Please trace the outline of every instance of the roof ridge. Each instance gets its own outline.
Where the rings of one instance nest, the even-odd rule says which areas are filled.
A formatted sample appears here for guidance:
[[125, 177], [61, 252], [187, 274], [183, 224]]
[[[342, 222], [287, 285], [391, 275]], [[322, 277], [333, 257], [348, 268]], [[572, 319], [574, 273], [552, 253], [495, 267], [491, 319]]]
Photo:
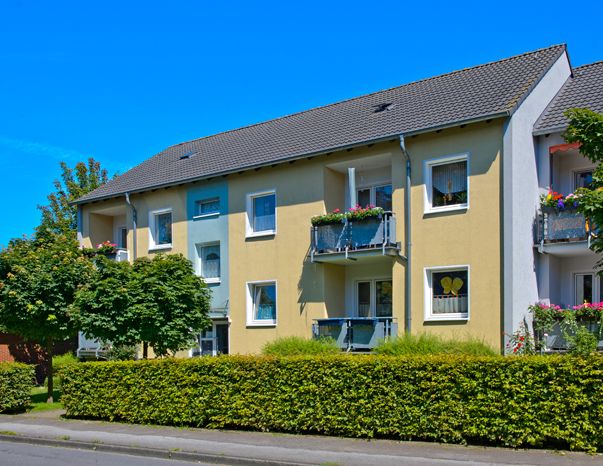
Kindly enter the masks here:
[[601, 60], [591, 63], [578, 66], [573, 69], [576, 70], [586, 68], [593, 66], [599, 65], [603, 65], [603, 60]]
[[309, 112], [349, 102], [363, 98], [420, 83], [433, 80], [474, 69], [478, 69], [498, 63], [502, 63], [525, 56], [552, 49], [559, 47], [567, 48], [565, 43], [560, 43], [509, 57], [455, 70], [435, 76], [420, 79], [388, 88], [349, 98], [339, 101], [314, 107], [278, 117], [255, 123], [219, 132], [170, 145], [156, 155], [175, 147], [218, 136], [243, 130], [257, 126], [289, 118]]

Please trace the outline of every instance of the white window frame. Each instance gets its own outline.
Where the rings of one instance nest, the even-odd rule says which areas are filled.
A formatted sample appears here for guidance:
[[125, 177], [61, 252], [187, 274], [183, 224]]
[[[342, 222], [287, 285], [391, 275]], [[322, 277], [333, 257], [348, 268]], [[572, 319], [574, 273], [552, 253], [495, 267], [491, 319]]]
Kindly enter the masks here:
[[[424, 321], [470, 321], [471, 299], [471, 279], [470, 266], [466, 264], [464, 265], [440, 266], [424, 267]], [[467, 313], [434, 314], [432, 311], [433, 303], [432, 273], [435, 272], [447, 272], [463, 271], [467, 271]]]
[[[425, 214], [463, 210], [468, 210], [470, 202], [470, 153], [462, 153], [435, 158], [424, 161], [423, 172], [424, 170], [424, 183], [425, 187], [424, 194], [424, 212]], [[467, 171], [467, 199], [466, 203], [447, 206], [432, 207], [433, 198], [432, 171], [433, 167], [462, 161], [466, 161]]]
[[153, 251], [171, 249], [172, 247], [172, 243], [161, 244], [156, 244], [156, 229], [157, 225], [156, 220], [157, 216], [163, 214], [170, 213], [172, 217], [171, 225], [172, 231], [172, 241], [173, 243], [173, 227], [174, 221], [172, 208], [165, 208], [154, 210], [149, 212], [149, 251]]
[[123, 245], [121, 239], [122, 241], [122, 237], [121, 234], [123, 230], [126, 230], [126, 239], [127, 241], [128, 230], [126, 225], [124, 224], [120, 224], [115, 227], [115, 231], [114, 233], [115, 239], [114, 243], [116, 244], [118, 249], [122, 249], [127, 250], [127, 245]]
[[[276, 280], [264, 280], [260, 281], [254, 281], [246, 282], [246, 313], [247, 321], [246, 323], [248, 327], [274, 327], [277, 325], [278, 315], [278, 286]], [[275, 289], [276, 312], [275, 319], [264, 319], [260, 320], [254, 319], [254, 289], [256, 285], [274, 285]]]
[[[390, 277], [366, 278], [360, 278], [354, 281], [354, 317], [360, 317], [359, 312], [359, 299], [358, 287], [359, 283], [366, 282], [370, 282], [370, 303], [369, 318], [377, 318], [376, 313], [377, 299], [376, 286], [377, 282], [389, 281], [392, 282], [392, 288], [393, 286], [393, 279], [390, 275]], [[392, 304], [392, 315], [385, 318], [393, 317], [393, 301]]]
[[[221, 213], [221, 200], [219, 196], [207, 197], [209, 198], [200, 199], [195, 201], [195, 215], [193, 215], [193, 219], [198, 219], [212, 217], [218, 217]], [[205, 213], [204, 214], [198, 213], [198, 208], [200, 204], [207, 203], [211, 202], [216, 200], [218, 203], [218, 210], [213, 212]]]
[[[222, 252], [221, 245], [219, 241], [214, 241], [216, 242], [200, 243], [196, 244], [197, 258], [197, 275], [204, 279], [205, 283], [210, 284], [217, 284], [221, 283], [222, 263]], [[220, 277], [215, 277], [207, 278], [203, 276], [203, 258], [202, 253], [204, 247], [219, 246], [220, 264]]]
[[578, 189], [576, 182], [577, 175], [589, 172], [592, 172], [594, 175], [595, 167], [593, 166], [589, 167], [579, 168], [576, 168], [571, 171], [572, 177], [572, 192]]
[[[246, 194], [246, 238], [250, 238], [276, 235], [277, 231], [277, 202], [276, 189], [270, 189], [251, 193]], [[274, 229], [269, 230], [255, 231], [253, 229], [253, 202], [255, 198], [261, 197], [274, 194], [275, 201], [274, 224]]]
[[[376, 205], [376, 189], [381, 187], [390, 186], [392, 191], [392, 204], [393, 202], [393, 184], [390, 179], [390, 181], [379, 182], [375, 184], [366, 185], [358, 186], [356, 189], [356, 199], [359, 200], [359, 192], [365, 190], [370, 190], [369, 199], [369, 204]], [[365, 205], [360, 207], [366, 207]], [[393, 204], [392, 207], [393, 210]]]
[[572, 271], [573, 285], [573, 293], [572, 300], [575, 304], [573, 305], [579, 305], [584, 304], [576, 302], [577, 292], [578, 289], [577, 284], [577, 276], [592, 275], [593, 277], [593, 287], [592, 291], [593, 295], [593, 301], [598, 302], [601, 296], [601, 288], [602, 282], [600, 278], [595, 271]]

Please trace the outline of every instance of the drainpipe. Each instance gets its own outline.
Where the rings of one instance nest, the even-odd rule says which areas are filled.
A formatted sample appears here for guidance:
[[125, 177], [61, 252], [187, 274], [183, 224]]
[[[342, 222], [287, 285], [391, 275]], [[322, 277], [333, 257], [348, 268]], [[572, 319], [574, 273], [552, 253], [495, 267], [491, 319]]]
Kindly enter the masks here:
[[132, 212], [133, 226], [133, 240], [132, 244], [133, 250], [133, 260], [137, 260], [137, 213], [136, 209], [130, 201], [129, 194], [127, 191], [125, 194], [125, 198], [127, 205], [131, 208]]
[[411, 166], [411, 159], [406, 149], [404, 135], [400, 134], [399, 138], [400, 144], [400, 148], [406, 160], [406, 181], [404, 193], [404, 217], [405, 215], [404, 224], [405, 238], [406, 242], [405, 249], [406, 262], [405, 285], [405, 321], [404, 323], [405, 333], [410, 334], [411, 328], [411, 287], [412, 283], [411, 250]]
[[350, 208], [354, 208], [357, 204], [356, 180], [355, 177], [355, 168], [348, 168], [348, 179], [349, 185], [348, 189], [349, 189]]

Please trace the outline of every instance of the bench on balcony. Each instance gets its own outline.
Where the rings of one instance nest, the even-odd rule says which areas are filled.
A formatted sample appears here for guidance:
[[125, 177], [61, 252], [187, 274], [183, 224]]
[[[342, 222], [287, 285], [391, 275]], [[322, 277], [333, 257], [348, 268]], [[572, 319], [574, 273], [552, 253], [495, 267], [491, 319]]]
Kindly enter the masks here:
[[317, 339], [324, 338], [331, 338], [336, 342], [338, 347], [345, 351], [364, 351], [374, 349], [380, 340], [397, 337], [398, 325], [395, 318], [389, 317], [347, 317], [345, 318], [328, 318], [315, 320], [313, 327], [313, 337]]

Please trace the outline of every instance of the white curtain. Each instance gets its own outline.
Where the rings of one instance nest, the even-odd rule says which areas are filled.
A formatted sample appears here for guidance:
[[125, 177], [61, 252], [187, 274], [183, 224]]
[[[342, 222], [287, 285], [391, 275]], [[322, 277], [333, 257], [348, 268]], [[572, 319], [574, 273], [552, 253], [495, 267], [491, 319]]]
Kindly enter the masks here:
[[467, 189], [467, 164], [466, 160], [461, 162], [458, 162], [434, 166], [432, 170], [432, 185], [440, 192], [446, 194], [451, 194], [466, 191]]

